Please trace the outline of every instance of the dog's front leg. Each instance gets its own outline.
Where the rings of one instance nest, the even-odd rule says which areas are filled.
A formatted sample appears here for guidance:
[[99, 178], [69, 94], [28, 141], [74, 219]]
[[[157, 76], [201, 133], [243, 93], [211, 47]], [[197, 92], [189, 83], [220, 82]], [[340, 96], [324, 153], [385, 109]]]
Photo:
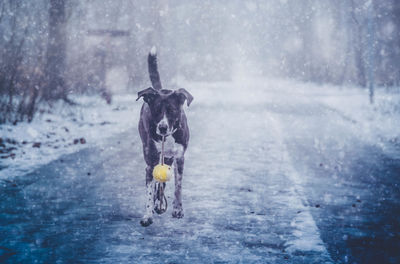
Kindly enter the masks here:
[[146, 212], [141, 221], [140, 220], [141, 225], [145, 227], [150, 225], [153, 223], [154, 205], [154, 193], [155, 189], [153, 177], [152, 173], [153, 169], [153, 167], [151, 166], [147, 166], [146, 171]]
[[173, 203], [173, 209], [172, 216], [175, 218], [180, 218], [184, 217], [184, 215], [182, 205], [182, 196], [181, 192], [182, 184], [183, 171], [184, 163], [184, 158], [183, 156], [181, 157], [176, 159], [175, 162], [174, 170], [175, 178], [175, 197]]

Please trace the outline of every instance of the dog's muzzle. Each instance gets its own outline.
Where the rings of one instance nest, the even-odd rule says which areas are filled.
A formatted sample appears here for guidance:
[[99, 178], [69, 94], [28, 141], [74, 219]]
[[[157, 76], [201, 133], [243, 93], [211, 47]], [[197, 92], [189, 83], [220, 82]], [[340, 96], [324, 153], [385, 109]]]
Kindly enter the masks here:
[[163, 136], [167, 135], [168, 129], [168, 124], [163, 123], [159, 123], [161, 124], [158, 124], [157, 129], [158, 127], [157, 131], [158, 129], [158, 134], [162, 135]]
[[171, 129], [169, 128], [168, 124], [158, 124], [157, 127], [156, 132], [158, 135], [166, 137], [171, 135], [175, 133], [177, 130], [177, 128]]

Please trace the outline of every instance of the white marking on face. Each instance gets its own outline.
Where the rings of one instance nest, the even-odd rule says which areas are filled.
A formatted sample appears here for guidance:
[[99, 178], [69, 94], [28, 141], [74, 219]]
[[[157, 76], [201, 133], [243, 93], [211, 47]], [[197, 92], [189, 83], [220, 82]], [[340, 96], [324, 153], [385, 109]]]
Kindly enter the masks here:
[[168, 120], [165, 113], [164, 114], [164, 115], [162, 119], [161, 119], [157, 125], [156, 132], [158, 133], [156, 134], [163, 135], [160, 131], [159, 127], [167, 127], [167, 135], [170, 131], [171, 133], [170, 128], [168, 124]]

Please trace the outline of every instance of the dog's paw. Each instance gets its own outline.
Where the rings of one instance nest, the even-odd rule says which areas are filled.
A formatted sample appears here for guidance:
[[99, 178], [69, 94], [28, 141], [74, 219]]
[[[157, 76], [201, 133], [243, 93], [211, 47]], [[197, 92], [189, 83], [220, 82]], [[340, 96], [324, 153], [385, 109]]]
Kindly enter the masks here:
[[154, 211], [158, 214], [162, 214], [166, 212], [166, 208], [162, 208], [158, 205], [157, 205], [154, 207]]
[[140, 224], [144, 227], [146, 227], [152, 224], [153, 222], [152, 218], [143, 218], [140, 222]]
[[154, 211], [158, 214], [162, 214], [166, 212], [167, 210], [167, 200], [164, 195], [163, 197], [163, 201], [161, 204], [161, 202], [158, 198], [158, 196], [154, 202]]
[[175, 209], [175, 207], [172, 213], [172, 217], [175, 218], [183, 218], [184, 216], [183, 210], [182, 208], [178, 209]]

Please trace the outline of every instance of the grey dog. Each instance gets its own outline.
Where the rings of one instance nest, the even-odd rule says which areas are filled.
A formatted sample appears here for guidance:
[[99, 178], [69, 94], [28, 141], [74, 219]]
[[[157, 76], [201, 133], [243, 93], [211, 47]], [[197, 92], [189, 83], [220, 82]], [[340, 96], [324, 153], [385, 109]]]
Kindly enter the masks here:
[[182, 197], [181, 193], [184, 162], [184, 154], [188, 146], [189, 138], [189, 130], [185, 113], [184, 114], [183, 106], [186, 100], [188, 107], [194, 98], [189, 92], [182, 88], [175, 90], [168, 90], [162, 88], [157, 65], [157, 56], [155, 47], [153, 47], [148, 56], [148, 69], [152, 86], [139, 92], [137, 100], [143, 98], [144, 102], [141, 110], [139, 123], [138, 127], [143, 146], [144, 159], [147, 165], [146, 170], [146, 195], [147, 197], [145, 214], [140, 222], [142, 226], [149, 226], [153, 221], [154, 210], [159, 213], [163, 212], [157, 205], [156, 188], [152, 173], [154, 168], [160, 160], [162, 138], [165, 137], [165, 143], [164, 154], [166, 158], [165, 163], [174, 166], [175, 188], [172, 217], [181, 219], [184, 215], [182, 205]]

